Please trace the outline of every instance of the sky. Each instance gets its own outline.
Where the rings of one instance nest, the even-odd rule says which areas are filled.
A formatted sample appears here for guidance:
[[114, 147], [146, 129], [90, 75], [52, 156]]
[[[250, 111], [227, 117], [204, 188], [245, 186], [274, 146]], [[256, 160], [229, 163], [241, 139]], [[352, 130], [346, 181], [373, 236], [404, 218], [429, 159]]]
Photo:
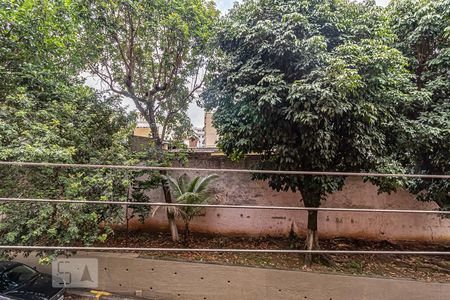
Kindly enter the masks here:
[[[194, 127], [204, 127], [204, 110], [196, 105], [194, 100], [194, 103], [191, 103], [189, 107], [188, 114]], [[224, 14], [233, 6], [234, 2], [241, 2], [241, 0], [216, 0], [216, 4], [218, 9]], [[87, 75], [86, 80], [87, 85], [91, 86], [98, 89], [102, 89], [98, 80]], [[134, 105], [130, 99], [125, 99], [124, 103], [130, 110], [135, 109]], [[376, 3], [381, 6], [386, 6], [390, 0], [376, 0]], [[362, 0], [355, 0], [359, 2], [362, 2]]]

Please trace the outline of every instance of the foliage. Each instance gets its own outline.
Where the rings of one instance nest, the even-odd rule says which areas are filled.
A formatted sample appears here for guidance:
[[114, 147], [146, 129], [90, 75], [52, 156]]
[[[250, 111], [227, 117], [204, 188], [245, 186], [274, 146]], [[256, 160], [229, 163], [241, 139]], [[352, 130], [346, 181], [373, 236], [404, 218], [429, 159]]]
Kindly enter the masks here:
[[[129, 121], [116, 104], [101, 101], [85, 88], [63, 85], [62, 90], [39, 82], [35, 87], [31, 85], [19, 88], [16, 94], [9, 95], [0, 105], [2, 109], [0, 115], [0, 159], [10, 161], [34, 161], [76, 163], [127, 163], [129, 158], [127, 138], [131, 129]], [[5, 215], [1, 223], [3, 242], [15, 244], [36, 244], [44, 241], [50, 245], [61, 245], [79, 242], [89, 245], [98, 240], [103, 240], [109, 232], [108, 225], [120, 219], [121, 208], [117, 206], [104, 206], [57, 204], [15, 204], [2, 204], [0, 210]], [[5, 197], [107, 200], [123, 200], [130, 182], [125, 172], [102, 170], [31, 168], [10, 167], [0, 169], [1, 182], [0, 193]], [[100, 223], [104, 223], [104, 230], [99, 229]]]
[[[185, 144], [175, 142], [169, 144], [169, 147], [177, 150], [160, 152], [155, 145], [153, 140], [149, 140], [148, 144], [143, 147], [143, 150], [135, 154], [138, 160], [145, 163], [146, 166], [170, 167], [174, 164], [185, 166], [188, 160], [187, 157], [187, 148]], [[132, 202], [153, 202], [147, 194], [149, 190], [154, 190], [160, 188], [164, 183], [165, 174], [163, 175], [158, 171], [154, 171], [143, 170], [134, 173], [134, 178], [132, 184], [133, 187], [131, 196], [129, 200]], [[136, 205], [130, 205], [131, 211], [129, 218], [137, 217], [143, 224], [152, 211], [152, 206]]]
[[80, 66], [75, 46], [77, 39], [77, 20], [73, 14], [73, 8], [71, 1], [51, 0], [36, 1], [32, 0], [19, 0], [15, 1], [5, 0], [0, 0], [0, 73], [25, 71], [44, 73], [67, 73], [74, 70]]
[[[427, 0], [403, 0], [392, 2], [388, 9], [391, 22], [397, 36], [396, 45], [409, 60], [409, 68], [414, 77], [414, 82], [417, 89], [428, 95], [413, 103], [408, 114], [412, 130], [407, 133], [404, 146], [408, 155], [405, 159], [412, 172], [424, 174], [450, 174], [450, 72], [450, 0], [435, 1]], [[434, 201], [442, 208], [450, 208], [450, 180], [425, 180], [419, 179], [412, 181], [409, 187], [412, 192], [417, 193], [420, 200]]]
[[[208, 45], [214, 23], [218, 15], [213, 2], [200, 0], [149, 1], [141, 0], [93, 1], [79, 0], [79, 16], [83, 21], [82, 44], [90, 72], [98, 76], [113, 93], [132, 99], [142, 117], [148, 122], [152, 138], [157, 151], [156, 162], [165, 163], [163, 144], [168, 140], [187, 137], [192, 128], [187, 112], [188, 107], [202, 86], [209, 50]], [[168, 218], [174, 242], [179, 239], [176, 225], [173, 216], [169, 214]], [[161, 180], [166, 203], [172, 202], [170, 192], [166, 181]]]
[[99, 77], [113, 92], [132, 99], [143, 118], [149, 123], [153, 139], [158, 145], [184, 130], [187, 134], [191, 126], [186, 113], [189, 104], [203, 84], [202, 74], [207, 63], [208, 43], [212, 33], [212, 27], [218, 14], [212, 2], [200, 0], [177, 0], [175, 1], [80, 1], [80, 18], [84, 20], [84, 44], [91, 72]]
[[[208, 203], [212, 200], [214, 195], [210, 187], [210, 183], [217, 179], [219, 175], [214, 174], [204, 177], [197, 176], [190, 181], [187, 181], [186, 175], [181, 176], [177, 179], [170, 177], [165, 177], [169, 182], [176, 203], [189, 204], [204, 204]], [[173, 215], [181, 217], [184, 221], [185, 225], [185, 237], [187, 237], [189, 230], [189, 223], [194, 217], [202, 212], [202, 207], [167, 207], [166, 209], [170, 210]]]
[[[71, 54], [76, 33], [72, 27], [71, 8], [66, 1], [25, 1], [2, 1], [0, 8], [0, 59], [2, 63], [0, 69], [0, 160], [12, 161], [123, 164], [130, 162], [128, 137], [131, 132], [132, 120], [120, 106], [117, 97], [102, 97], [83, 85], [77, 78], [79, 60]], [[109, 224], [120, 219], [121, 207], [104, 205], [25, 203], [0, 204], [2, 219], [0, 225], [0, 244], [45, 245], [66, 245], [74, 243], [90, 245], [96, 241], [104, 241], [110, 232]], [[126, 172], [79, 169], [2, 167], [0, 171], [0, 195], [4, 197], [74, 199], [105, 200], [123, 200], [132, 176]]]
[[[216, 41], [222, 55], [216, 66], [216, 72], [210, 79], [204, 96], [206, 108], [215, 109], [214, 122], [220, 136], [219, 148], [236, 160], [253, 151], [261, 154], [260, 168], [287, 170], [335, 171], [378, 171], [381, 167], [386, 172], [400, 171], [401, 167], [393, 157], [396, 145], [396, 137], [404, 123], [398, 108], [409, 104], [412, 92], [409, 74], [405, 68], [407, 61], [399, 51], [389, 46], [394, 38], [382, 9], [372, 2], [356, 3], [348, 1], [295, 1], [261, 0], [257, 1], [245, 1], [233, 9], [224, 19]], [[344, 177], [298, 176], [267, 175], [254, 177], [268, 179], [271, 187], [277, 190], [300, 190], [305, 206], [317, 208], [326, 195], [341, 189], [344, 184]], [[401, 182], [377, 181], [383, 191], [395, 189]], [[315, 232], [317, 228], [317, 213], [309, 212], [308, 229]]]

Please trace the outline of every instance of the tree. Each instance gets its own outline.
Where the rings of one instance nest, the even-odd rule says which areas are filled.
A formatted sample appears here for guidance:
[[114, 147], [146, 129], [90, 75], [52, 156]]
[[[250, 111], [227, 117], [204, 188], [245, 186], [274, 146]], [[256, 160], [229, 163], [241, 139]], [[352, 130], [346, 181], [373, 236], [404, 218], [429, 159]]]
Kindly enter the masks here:
[[[213, 2], [201, 0], [143, 1], [84, 1], [79, 14], [84, 21], [84, 51], [92, 62], [88, 65], [90, 72], [100, 77], [110, 90], [122, 96], [131, 98], [139, 112], [149, 124], [154, 145], [158, 151], [156, 161], [163, 162], [163, 144], [173, 131], [178, 133], [181, 126], [185, 132], [191, 130], [186, 125], [188, 105], [203, 85], [203, 74], [207, 68], [208, 42], [211, 36], [214, 23], [218, 15]], [[179, 240], [174, 217], [168, 214], [173, 240]], [[166, 202], [172, 202], [168, 183], [163, 180], [163, 189]]]
[[[215, 67], [215, 72], [208, 81], [203, 98], [208, 109], [215, 109], [214, 124], [220, 136], [219, 147], [235, 160], [241, 158], [248, 153], [255, 152], [261, 154], [258, 168], [282, 170], [334, 171], [398, 171], [401, 166], [394, 158], [397, 136], [403, 124], [399, 107], [406, 105], [410, 98], [411, 87], [405, 59], [399, 51], [389, 46], [394, 37], [388, 26], [382, 8], [376, 6], [374, 2], [355, 3], [350, 1], [295, 1], [260, 0], [246, 1], [235, 7], [223, 21], [216, 40], [221, 56]], [[269, 184], [273, 189], [299, 191], [305, 206], [316, 208], [327, 195], [343, 188], [345, 177], [262, 175], [255, 174], [255, 178], [269, 180]], [[306, 249], [318, 249], [317, 211], [309, 210]], [[400, 183], [396, 181], [374, 180], [383, 192], [395, 189]], [[311, 262], [311, 255], [307, 255], [305, 261], [308, 266]]]
[[[15, 92], [8, 95], [5, 100], [0, 102], [0, 159], [10, 161], [37, 161], [48, 162], [121, 164], [130, 163], [128, 140], [131, 130], [131, 123], [123, 110], [114, 102], [109, 103], [100, 99], [87, 88], [69, 82], [65, 83], [56, 79], [41, 81], [34, 77], [30, 82], [25, 81]], [[10, 203], [0, 205], [0, 210], [3, 216], [1, 223], [1, 236], [2, 244], [14, 244], [35, 245], [44, 241], [50, 245], [69, 245], [75, 242], [91, 245], [96, 241], [104, 241], [111, 232], [109, 225], [121, 220], [122, 207], [115, 205], [60, 204], [25, 203]], [[102, 200], [125, 200], [125, 195], [130, 183], [125, 172], [102, 170], [67, 169], [3, 167], [0, 171], [0, 194], [4, 197]]]
[[49, 0], [36, 1], [28, 0], [11, 1], [7, 0], [0, 0], [0, 42], [2, 46], [0, 50], [0, 71], [4, 77], [6, 72], [17, 72], [25, 70], [35, 69], [35, 71], [68, 74], [75, 71], [79, 61], [76, 55], [74, 45], [77, 39], [77, 21], [73, 14], [73, 8], [69, 1]]
[[[83, 85], [78, 78], [79, 62], [72, 52], [76, 34], [71, 25], [76, 24], [67, 1], [2, 1], [0, 7], [0, 160], [13, 161], [124, 164], [130, 162], [128, 139], [132, 126], [132, 120], [120, 106], [117, 97], [102, 97]], [[1, 203], [0, 208], [2, 219], [0, 225], [0, 244], [29, 245], [43, 244], [64, 246], [76, 243], [91, 245], [97, 241], [104, 241], [111, 232], [109, 225], [120, 219], [121, 207], [105, 205], [26, 203]], [[106, 170], [67, 169], [57, 168], [24, 168], [3, 166], [0, 170], [0, 197], [108, 200], [124, 200], [129, 184], [126, 172], [114, 172]]]
[[[204, 204], [208, 203], [212, 200], [214, 195], [209, 184], [219, 177], [214, 174], [203, 177], [197, 176], [189, 182], [184, 174], [177, 179], [170, 177], [166, 177], [170, 185], [176, 203], [189, 204]], [[185, 225], [184, 228], [184, 238], [186, 242], [189, 234], [189, 222], [202, 211], [202, 207], [188, 207], [167, 207], [168, 210], [172, 210], [172, 214], [179, 216], [183, 219]]]
[[[409, 60], [409, 68], [413, 76], [413, 81], [417, 90], [422, 92], [425, 96], [416, 100], [407, 113], [411, 129], [406, 135], [403, 150], [407, 155], [404, 159], [410, 167], [411, 172], [425, 174], [450, 174], [450, 79], [449, 75], [450, 63], [450, 1], [410, 0], [402, 1], [393, 1], [388, 8], [390, 18], [393, 29], [397, 36], [396, 45]], [[450, 209], [450, 180], [432, 180], [416, 179], [411, 181], [409, 187], [410, 191], [418, 195], [419, 200], [436, 202], [443, 209]]]

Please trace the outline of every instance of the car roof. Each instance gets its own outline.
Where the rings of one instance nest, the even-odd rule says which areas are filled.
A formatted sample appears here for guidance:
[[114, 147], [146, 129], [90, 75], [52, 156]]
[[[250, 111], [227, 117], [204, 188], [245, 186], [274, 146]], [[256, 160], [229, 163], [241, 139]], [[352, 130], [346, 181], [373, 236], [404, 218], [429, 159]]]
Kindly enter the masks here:
[[23, 264], [13, 261], [0, 261], [0, 272], [2, 272], [11, 268]]

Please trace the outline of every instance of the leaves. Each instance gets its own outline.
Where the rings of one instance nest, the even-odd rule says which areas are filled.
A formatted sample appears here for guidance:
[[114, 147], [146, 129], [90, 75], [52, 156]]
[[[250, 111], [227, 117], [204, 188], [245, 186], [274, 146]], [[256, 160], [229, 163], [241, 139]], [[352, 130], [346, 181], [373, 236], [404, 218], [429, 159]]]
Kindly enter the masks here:
[[[449, 75], [450, 63], [449, 55], [450, 47], [450, 38], [447, 34], [447, 30], [450, 23], [450, 1], [427, 1], [405, 0], [403, 1], [393, 1], [389, 8], [391, 23], [398, 37], [397, 46], [409, 60], [409, 66], [418, 94], [424, 96], [415, 98], [411, 106], [407, 111], [409, 129], [405, 134], [403, 142], [403, 148], [406, 155], [402, 156], [404, 163], [411, 172], [423, 174], [450, 174], [450, 161], [449, 157], [450, 149], [450, 79]], [[417, 194], [419, 200], [434, 201], [443, 209], [450, 207], [450, 180], [428, 180], [416, 179], [409, 182], [410, 191]]]
[[[2, 63], [0, 69], [0, 159], [10, 161], [56, 162], [62, 163], [125, 164], [133, 162], [128, 140], [134, 120], [120, 107], [118, 97], [104, 97], [84, 86], [77, 74], [80, 70], [79, 57], [74, 54], [73, 42], [77, 35], [74, 14], [68, 1], [1, 1], [0, 6], [0, 59]], [[1, 223], [1, 244], [43, 245], [69, 245], [75, 243], [91, 245], [98, 240], [105, 240], [110, 233], [110, 224], [121, 220], [121, 208], [117, 206], [101, 205], [33, 203], [1, 203], [0, 211], [3, 216]], [[4, 197], [94, 200], [125, 200], [129, 183], [124, 178], [133, 176], [124, 171], [48, 168], [24, 168], [2, 166], [0, 170], [0, 194]]]
[[211, 2], [199, 0], [153, 1], [89, 1], [79, 0], [79, 17], [82, 21], [83, 28], [80, 46], [86, 55], [85, 60], [90, 72], [98, 76], [112, 92], [132, 99], [139, 112], [152, 129], [151, 136], [159, 146], [166, 141], [182, 141], [189, 134], [192, 126], [187, 115], [187, 109], [203, 85], [203, 78], [211, 50], [208, 43], [211, 37], [218, 13]]
[[[393, 155], [395, 148], [395, 138], [404, 123], [394, 121], [403, 119], [400, 108], [411, 101], [409, 92], [413, 90], [406, 67], [407, 61], [401, 52], [391, 46], [394, 37], [382, 9], [370, 2], [361, 4], [348, 1], [287, 1], [262, 0], [258, 1], [245, 1], [230, 12], [223, 20], [216, 42], [221, 52], [215, 75], [210, 78], [203, 98], [207, 109], [215, 109], [214, 123], [221, 137], [218, 145], [228, 156], [239, 157], [254, 152], [261, 153], [262, 162], [256, 167], [285, 170], [338, 171], [368, 171], [377, 169], [382, 158]], [[342, 188], [344, 178], [277, 176], [255, 175], [255, 178], [268, 179], [271, 187], [277, 190], [300, 190], [305, 195], [310, 195], [311, 200], [303, 197], [305, 204], [317, 206], [326, 195]], [[386, 172], [395, 170], [387, 168]]]
[[[177, 180], [171, 177], [167, 177], [167, 179], [170, 183], [171, 190], [176, 198], [176, 203], [191, 204], [205, 204], [212, 200], [213, 192], [210, 186], [211, 183], [219, 177], [215, 174], [211, 174], [205, 177], [201, 177], [197, 176], [190, 181], [186, 181], [186, 176], [180, 176]], [[188, 223], [194, 216], [199, 214], [203, 209], [200, 207], [171, 207], [178, 212], [175, 214], [180, 216]]]

